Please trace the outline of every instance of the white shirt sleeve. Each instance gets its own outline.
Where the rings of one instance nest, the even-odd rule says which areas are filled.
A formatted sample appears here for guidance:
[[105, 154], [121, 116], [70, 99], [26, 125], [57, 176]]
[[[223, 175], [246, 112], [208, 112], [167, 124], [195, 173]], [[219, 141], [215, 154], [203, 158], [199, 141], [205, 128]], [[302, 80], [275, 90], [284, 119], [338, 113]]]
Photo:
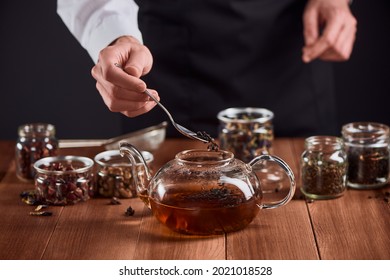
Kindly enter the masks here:
[[142, 42], [142, 35], [138, 27], [138, 5], [132, 0], [57, 0], [57, 12], [64, 22], [67, 27], [80, 43], [88, 52], [96, 64], [98, 58], [99, 52], [120, 36], [130, 35], [136, 38]]

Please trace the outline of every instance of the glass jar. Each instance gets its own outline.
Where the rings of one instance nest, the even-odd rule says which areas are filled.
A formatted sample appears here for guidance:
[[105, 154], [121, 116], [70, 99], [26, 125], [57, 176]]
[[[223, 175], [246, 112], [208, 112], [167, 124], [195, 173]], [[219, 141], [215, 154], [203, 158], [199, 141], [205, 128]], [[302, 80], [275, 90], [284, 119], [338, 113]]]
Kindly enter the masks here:
[[25, 124], [18, 127], [18, 139], [16, 145], [16, 174], [18, 178], [27, 181], [31, 181], [34, 179], [35, 171], [33, 166], [36, 161], [44, 157], [54, 156], [57, 155], [58, 147], [58, 141], [55, 136], [55, 126], [51, 124], [39, 123], [33, 123], [29, 124]]
[[330, 136], [313, 136], [305, 139], [305, 150], [301, 157], [301, 178], [302, 182], [301, 189], [302, 193], [307, 197], [311, 199], [329, 199], [342, 196], [346, 189], [346, 176], [348, 167], [346, 154], [344, 150], [344, 144], [341, 138]]
[[389, 127], [386, 125], [378, 123], [366, 122], [357, 122], [347, 124], [342, 127], [342, 135], [345, 142], [349, 166], [348, 171], [348, 186], [353, 188], [364, 189], [378, 188], [387, 184], [389, 179]]
[[93, 174], [92, 170], [94, 163], [90, 158], [77, 156], [57, 156], [43, 158], [34, 163], [34, 167], [36, 171], [35, 182], [35, 197], [37, 202], [50, 205], [72, 205], [82, 201], [89, 200], [93, 185]]
[[[94, 159], [96, 163], [96, 182], [94, 190], [94, 194], [97, 196], [107, 197], [128, 198], [136, 197], [137, 195], [136, 187], [132, 173], [132, 166], [128, 159], [121, 156], [119, 150], [110, 150], [97, 154]], [[147, 184], [145, 175], [141, 162], [137, 166], [138, 177], [142, 184]], [[142, 155], [149, 167], [151, 162], [153, 161], [153, 156], [150, 152], [142, 151]]]
[[218, 113], [217, 117], [220, 121], [219, 130], [219, 140], [221, 149], [229, 151], [233, 153], [235, 157], [246, 162], [251, 160], [257, 156], [264, 154], [268, 154], [272, 153], [271, 149], [274, 136], [272, 121], [274, 115], [273, 112], [263, 108], [229, 108]]

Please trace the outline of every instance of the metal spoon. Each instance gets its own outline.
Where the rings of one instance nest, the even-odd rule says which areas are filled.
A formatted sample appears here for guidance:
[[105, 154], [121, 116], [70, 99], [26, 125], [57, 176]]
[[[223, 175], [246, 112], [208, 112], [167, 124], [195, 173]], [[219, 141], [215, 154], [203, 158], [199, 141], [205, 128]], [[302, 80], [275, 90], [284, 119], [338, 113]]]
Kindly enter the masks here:
[[196, 133], [190, 130], [175, 122], [171, 114], [170, 113], [157, 99], [146, 89], [144, 92], [145, 93], [157, 103], [165, 112], [168, 116], [170, 120], [173, 125], [179, 132], [188, 137], [193, 139], [201, 141], [205, 143], [207, 143], [211, 141], [208, 139], [202, 138], [204, 137], [202, 133]]

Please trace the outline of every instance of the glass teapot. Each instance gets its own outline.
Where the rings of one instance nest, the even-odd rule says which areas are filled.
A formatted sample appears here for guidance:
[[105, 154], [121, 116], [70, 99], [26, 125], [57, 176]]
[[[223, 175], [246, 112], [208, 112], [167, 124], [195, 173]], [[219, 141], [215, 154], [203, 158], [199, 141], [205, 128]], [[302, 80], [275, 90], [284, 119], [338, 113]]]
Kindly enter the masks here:
[[[123, 142], [120, 145], [120, 155], [128, 157], [132, 164], [134, 181], [137, 186], [138, 195], [151, 210], [156, 218], [163, 224], [174, 231], [186, 234], [203, 235], [221, 234], [239, 230], [249, 225], [261, 209], [271, 209], [287, 204], [292, 198], [295, 192], [296, 185], [293, 172], [283, 160], [275, 156], [267, 155], [261, 155], [255, 158], [247, 164], [234, 157], [233, 153], [223, 150], [215, 151], [196, 149], [179, 152], [174, 158], [159, 169], [153, 177], [150, 172], [141, 152], [129, 143]], [[263, 198], [260, 181], [252, 169], [254, 165], [265, 163], [267, 161], [277, 162], [288, 176], [290, 185], [288, 194], [280, 201], [266, 204], [261, 202]], [[136, 166], [141, 162], [144, 167], [148, 183], [142, 186], [141, 180], [137, 180], [137, 171]]]

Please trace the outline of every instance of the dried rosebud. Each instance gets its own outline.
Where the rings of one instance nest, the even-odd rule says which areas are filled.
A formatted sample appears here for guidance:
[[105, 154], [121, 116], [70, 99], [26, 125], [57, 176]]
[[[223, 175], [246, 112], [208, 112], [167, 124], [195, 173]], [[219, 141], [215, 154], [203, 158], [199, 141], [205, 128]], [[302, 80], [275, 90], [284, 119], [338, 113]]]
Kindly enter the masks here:
[[127, 216], [133, 216], [135, 212], [135, 210], [130, 206], [129, 206], [126, 211], [125, 214]]

